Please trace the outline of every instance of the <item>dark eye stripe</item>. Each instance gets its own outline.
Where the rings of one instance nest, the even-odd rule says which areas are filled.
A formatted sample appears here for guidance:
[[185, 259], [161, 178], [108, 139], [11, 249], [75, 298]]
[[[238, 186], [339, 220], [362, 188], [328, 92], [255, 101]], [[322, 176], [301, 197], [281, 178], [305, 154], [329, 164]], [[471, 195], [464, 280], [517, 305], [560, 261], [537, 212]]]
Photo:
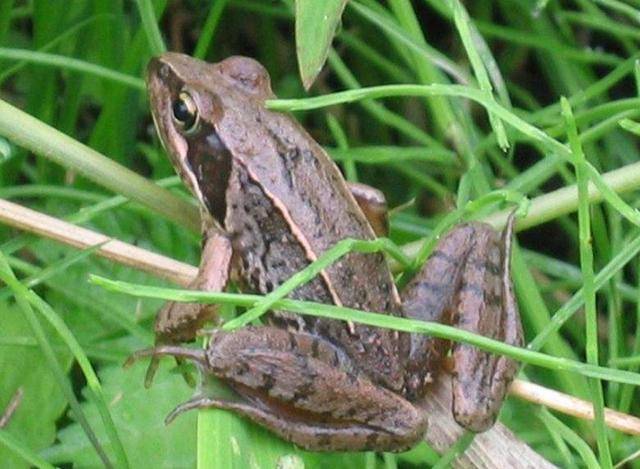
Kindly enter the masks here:
[[219, 137], [217, 132], [213, 131], [213, 132], [208, 133], [206, 137], [207, 145], [210, 149], [212, 153], [216, 153], [224, 151], [229, 151]]
[[219, 223], [223, 224], [226, 211], [226, 191], [231, 170], [231, 154], [219, 137], [214, 127], [202, 122], [196, 135], [189, 139], [188, 162], [196, 178], [203, 200], [209, 211]]

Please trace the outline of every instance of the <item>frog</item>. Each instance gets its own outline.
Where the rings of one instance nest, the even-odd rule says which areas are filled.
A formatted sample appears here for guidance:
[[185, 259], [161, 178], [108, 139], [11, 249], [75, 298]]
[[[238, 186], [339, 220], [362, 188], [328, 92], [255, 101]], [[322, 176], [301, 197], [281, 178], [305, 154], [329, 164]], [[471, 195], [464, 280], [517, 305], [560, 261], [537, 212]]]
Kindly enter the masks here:
[[[202, 222], [202, 255], [198, 274], [189, 288], [207, 291], [223, 291], [231, 282], [244, 291], [266, 295], [345, 238], [372, 240], [388, 233], [388, 221], [384, 194], [364, 184], [347, 182], [329, 155], [290, 114], [267, 110], [265, 101], [274, 98], [268, 73], [258, 61], [237, 55], [213, 64], [179, 53], [167, 52], [149, 61], [146, 78], [152, 117], [161, 142], [179, 176], [198, 201]], [[198, 393], [167, 416], [168, 422], [186, 410], [201, 408], [226, 409], [246, 417], [300, 447], [314, 451], [405, 451], [423, 440], [429, 422], [421, 404], [446, 363], [452, 376], [452, 415], [462, 427], [479, 433], [493, 426], [509, 386], [519, 367], [514, 360], [467, 345], [429, 336], [277, 310], [269, 311], [262, 323], [228, 331], [214, 327], [204, 350], [179, 345], [193, 340], [204, 325], [218, 317], [215, 305], [169, 302], [159, 311], [155, 324], [156, 346], [139, 352], [135, 357], [153, 356], [146, 379], [149, 384], [162, 354], [194, 361], [205, 377], [214, 377], [232, 392], [232, 398]], [[511, 279], [510, 261], [513, 235], [512, 217], [501, 234], [483, 222], [462, 222], [441, 238], [429, 258], [400, 292], [383, 253], [351, 252], [290, 293], [289, 298], [335, 305], [405, 318], [444, 323], [520, 347], [524, 337]]]

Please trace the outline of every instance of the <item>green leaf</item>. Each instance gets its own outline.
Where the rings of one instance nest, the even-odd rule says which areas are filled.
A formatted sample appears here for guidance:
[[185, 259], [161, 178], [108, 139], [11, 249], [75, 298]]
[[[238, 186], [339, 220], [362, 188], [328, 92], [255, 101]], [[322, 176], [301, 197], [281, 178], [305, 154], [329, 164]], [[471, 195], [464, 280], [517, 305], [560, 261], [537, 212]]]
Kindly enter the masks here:
[[324, 1], [308, 0], [295, 0], [295, 26], [296, 48], [300, 74], [305, 89], [309, 89], [324, 65], [334, 36], [347, 0], [328, 0]]
[[[111, 366], [104, 368], [100, 374], [103, 390], [120, 437], [133, 467], [180, 468], [190, 468], [195, 466], [195, 413], [186, 413], [168, 426], [164, 425], [164, 418], [176, 405], [188, 399], [193, 392], [180, 377], [165, 371], [172, 366], [168, 360], [163, 362], [153, 386], [149, 389], [145, 389], [143, 383], [147, 362], [136, 363], [133, 367], [125, 369], [120, 366]], [[99, 467], [100, 463], [78, 424], [74, 423], [58, 432], [59, 442], [42, 453], [51, 463], [58, 464], [71, 462], [76, 467]], [[94, 406], [84, 402], [84, 410], [91, 424], [96, 429], [100, 441], [108, 452], [112, 449], [100, 423], [100, 417]]]
[[[3, 301], [0, 305], [1, 326], [0, 331], [0, 369], [0, 414], [2, 414], [9, 401], [20, 387], [23, 391], [23, 397], [7, 426], [6, 430], [31, 449], [37, 451], [50, 445], [55, 439], [55, 423], [66, 406], [66, 402], [41, 352], [32, 336], [31, 329], [18, 308]], [[0, 443], [0, 459], [2, 466], [15, 468], [28, 467], [22, 460]], [[80, 428], [78, 439], [87, 443], [88, 451], [95, 455], [94, 451]], [[70, 363], [70, 355], [66, 350], [61, 359], [67, 368]], [[46, 330], [50, 330], [49, 325], [42, 324]]]

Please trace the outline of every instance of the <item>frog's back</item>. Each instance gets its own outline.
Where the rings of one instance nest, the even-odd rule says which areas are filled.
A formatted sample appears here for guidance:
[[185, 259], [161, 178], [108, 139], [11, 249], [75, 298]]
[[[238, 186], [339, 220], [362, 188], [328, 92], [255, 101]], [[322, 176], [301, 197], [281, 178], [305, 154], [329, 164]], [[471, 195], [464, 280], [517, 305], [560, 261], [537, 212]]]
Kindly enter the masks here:
[[[289, 116], [256, 109], [255, 118], [260, 125], [253, 127], [256, 134], [252, 136], [259, 145], [252, 146], [253, 154], [248, 154], [246, 146], [236, 159], [237, 183], [243, 187], [240, 192], [255, 206], [263, 206], [270, 213], [271, 223], [263, 223], [263, 229], [269, 230], [270, 224], [279, 227], [270, 237], [286, 237], [288, 244], [297, 244], [300, 248], [295, 254], [303, 257], [305, 266], [344, 238], [371, 239], [375, 237], [372, 229], [350, 192], [338, 169], [321, 147]], [[392, 312], [397, 311], [398, 299], [391, 275], [382, 254], [362, 254], [352, 253], [326, 271], [325, 281], [334, 303], [369, 311]], [[250, 211], [242, 209], [228, 221], [241, 230], [239, 217], [245, 219], [251, 217]], [[294, 256], [293, 252], [285, 251], [285, 255]]]
[[[225, 224], [235, 242], [235, 250], [240, 253], [240, 276], [249, 287], [263, 293], [268, 292], [344, 238], [371, 239], [375, 236], [371, 227], [351, 194], [338, 169], [321, 147], [288, 115], [266, 111], [259, 103], [249, 112], [228, 111], [220, 125], [229, 125], [226, 144], [234, 155], [234, 166], [230, 177]], [[379, 253], [367, 254], [352, 253], [342, 259], [306, 285], [297, 289], [291, 296], [300, 299], [340, 305], [370, 311], [399, 314], [399, 298], [383, 255]], [[327, 338], [341, 347], [377, 380], [394, 388], [400, 381], [400, 371], [392, 356], [398, 356], [398, 340], [393, 332], [331, 320], [305, 319], [297, 322], [311, 332]], [[234, 133], [230, 127], [246, 129], [248, 125], [253, 129], [252, 135]]]

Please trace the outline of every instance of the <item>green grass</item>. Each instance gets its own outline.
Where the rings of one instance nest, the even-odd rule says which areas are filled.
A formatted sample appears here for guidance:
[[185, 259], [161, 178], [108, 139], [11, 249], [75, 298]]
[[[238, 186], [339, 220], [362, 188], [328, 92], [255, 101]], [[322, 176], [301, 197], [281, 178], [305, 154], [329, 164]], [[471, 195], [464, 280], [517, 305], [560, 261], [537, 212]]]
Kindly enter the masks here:
[[[427, 0], [349, 1], [330, 50], [320, 39], [333, 29], [317, 22], [312, 1], [270, 2], [242, 0], [178, 2], [168, 11], [166, 1], [121, 2], [76, 0], [63, 9], [54, 2], [6, 1], [0, 4], [0, 197], [192, 264], [199, 262], [198, 212], [172, 175], [173, 171], [153, 132], [143, 80], [144, 65], [153, 54], [182, 47], [188, 53], [214, 62], [232, 54], [253, 55], [269, 69], [278, 99], [267, 104], [274, 109], [291, 111], [339, 163], [348, 179], [380, 187], [393, 207], [390, 239], [369, 243], [345, 241], [269, 297], [181, 292], [148, 275], [0, 224], [0, 414], [19, 387], [25, 395], [6, 428], [0, 429], [0, 460], [10, 467], [63, 465], [129, 467], [249, 467], [272, 467], [282, 457], [306, 467], [406, 467], [411, 463], [443, 466], [473, 439], [465, 435], [443, 459], [425, 445], [403, 455], [307, 454], [227, 412], [188, 413], [166, 428], [161, 421], [169, 410], [191, 394], [179, 374], [165, 362], [152, 390], [142, 388], [144, 364], [125, 371], [120, 365], [132, 351], [152, 345], [152, 320], [163, 298], [214, 300], [246, 313], [225, 325], [233, 328], [249, 322], [279, 303], [302, 313], [341, 318], [464, 341], [520, 359], [527, 379], [594, 402], [596, 422], [583, 422], [517, 399], [508, 399], [500, 418], [517, 436], [554, 463], [566, 467], [611, 467], [639, 450], [639, 439], [605, 427], [602, 407], [639, 415], [640, 353], [640, 219], [638, 191], [640, 187], [639, 1], [552, 2]], [[283, 299], [292, 288], [351, 249], [384, 250], [396, 261], [394, 269], [413, 271], [432, 250], [438, 235], [461, 219], [486, 219], [500, 229], [513, 208], [519, 207], [518, 241], [513, 260], [513, 277], [525, 328], [527, 349], [511, 347], [450, 327]], [[296, 39], [306, 53], [302, 59], [304, 79], [311, 80], [327, 53], [327, 60], [308, 96], [302, 88], [296, 57]], [[294, 27], [294, 10], [302, 21]], [[340, 9], [343, 1], [325, 4]], [[640, 467], [636, 458], [627, 467]]]

